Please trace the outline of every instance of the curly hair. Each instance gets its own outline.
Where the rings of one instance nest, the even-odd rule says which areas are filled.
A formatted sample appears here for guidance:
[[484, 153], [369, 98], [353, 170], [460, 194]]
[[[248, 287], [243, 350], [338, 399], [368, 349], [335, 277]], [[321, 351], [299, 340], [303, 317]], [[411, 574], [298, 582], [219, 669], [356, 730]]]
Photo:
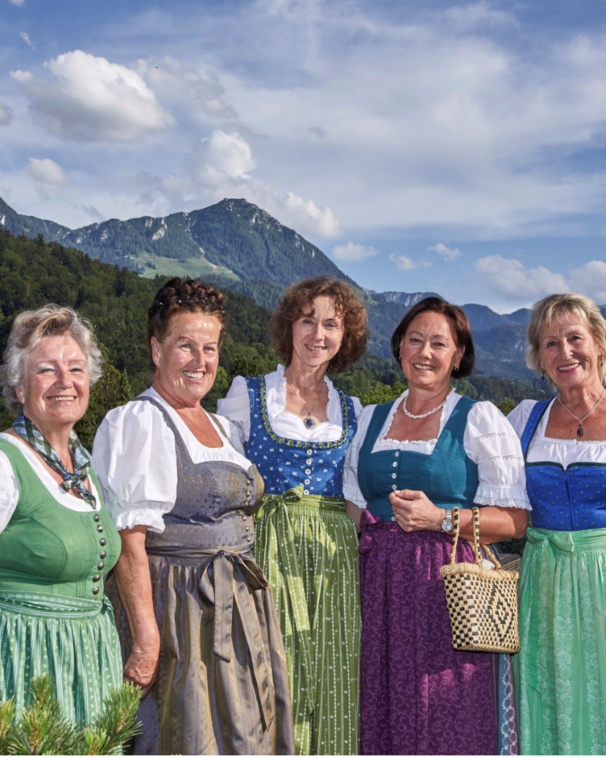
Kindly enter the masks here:
[[[598, 306], [592, 299], [582, 295], [572, 293], [551, 295], [534, 304], [527, 329], [527, 337], [528, 345], [526, 353], [526, 362], [528, 367], [540, 374], [542, 373], [539, 357], [541, 332], [553, 319], [562, 316], [576, 315], [585, 322], [597, 344], [601, 346], [606, 355], [606, 322], [602, 315]], [[597, 369], [601, 383], [606, 385], [606, 366], [601, 365], [598, 360]], [[558, 388], [549, 378], [549, 385], [552, 390]]]
[[455, 331], [458, 347], [464, 347], [465, 350], [459, 366], [459, 370], [451, 375], [455, 378], [464, 378], [469, 376], [474, 372], [475, 360], [475, 352], [471, 329], [467, 316], [459, 306], [453, 305], [438, 297], [428, 297], [421, 300], [408, 311], [392, 335], [391, 342], [392, 353], [397, 362], [400, 363], [400, 349], [401, 341], [413, 320], [422, 312], [435, 312], [445, 316], [451, 321]]
[[17, 316], [12, 326], [0, 371], [0, 381], [6, 406], [14, 415], [19, 415], [23, 408], [16, 394], [17, 388], [23, 384], [25, 376], [25, 358], [40, 342], [43, 338], [53, 336], [69, 336], [78, 343], [86, 358], [88, 378], [91, 386], [101, 378], [103, 358], [95, 339], [92, 326], [89, 321], [81, 317], [71, 307], [61, 307], [55, 304], [48, 304], [35, 311], [24, 311]]
[[[151, 358], [151, 338], [155, 337], [158, 341], [162, 342], [170, 327], [171, 318], [181, 313], [197, 313], [217, 318], [220, 324], [219, 346], [221, 346], [225, 332], [225, 317], [226, 311], [223, 301], [223, 295], [201, 280], [184, 279], [180, 277], [174, 277], [156, 292], [153, 302], [148, 311], [147, 332], [147, 340]], [[151, 366], [156, 367], [152, 359]]]
[[272, 315], [271, 328], [271, 337], [272, 345], [281, 360], [288, 366], [292, 360], [293, 346], [292, 324], [303, 316], [313, 314], [315, 299], [322, 296], [334, 299], [336, 312], [343, 317], [343, 339], [339, 350], [329, 363], [327, 372], [332, 374], [344, 372], [365, 354], [369, 333], [366, 310], [362, 299], [343, 281], [325, 275], [310, 278], [295, 284], [291, 284]]

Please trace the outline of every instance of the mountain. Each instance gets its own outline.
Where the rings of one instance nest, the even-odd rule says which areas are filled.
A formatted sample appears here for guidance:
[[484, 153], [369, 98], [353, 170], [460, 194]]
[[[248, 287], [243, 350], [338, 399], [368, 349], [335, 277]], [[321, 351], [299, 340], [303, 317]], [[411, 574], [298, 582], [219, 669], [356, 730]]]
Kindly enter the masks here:
[[434, 292], [423, 292], [409, 293], [389, 291], [381, 293], [380, 294], [386, 301], [401, 304], [409, 308], [413, 307], [417, 302], [427, 297], [436, 297], [443, 299], [440, 295]]
[[[260, 306], [271, 311], [290, 283], [311, 276], [327, 274], [346, 281], [365, 298], [371, 331], [369, 351], [382, 358], [391, 359], [390, 338], [396, 326], [412, 306], [425, 296], [440, 296], [432, 292], [374, 292], [361, 287], [343, 272], [321, 250], [256, 206], [242, 199], [226, 199], [212, 206], [199, 210], [175, 213], [162, 218], [143, 217], [124, 221], [114, 219], [73, 230], [53, 222], [19, 214], [0, 198], [0, 226], [17, 236], [36, 237], [84, 252], [91, 258], [129, 269], [146, 277], [176, 275], [205, 278], [222, 288], [252, 299]], [[482, 305], [468, 304], [462, 307], [469, 317], [477, 347], [477, 367], [486, 376], [499, 376], [509, 379], [535, 379], [534, 375], [526, 368], [524, 358], [524, 333], [530, 310], [522, 309], [507, 315], [501, 315]]]
[[158, 275], [206, 276], [214, 273], [237, 281], [254, 278], [285, 285], [309, 276], [327, 274], [354, 284], [321, 250], [256, 206], [244, 200], [226, 199], [210, 207], [189, 213], [181, 212], [161, 218], [144, 217], [123, 221], [114, 219], [71, 230], [57, 224], [18, 214], [0, 199], [0, 225], [16, 235], [22, 234], [31, 238], [41, 234], [46, 241], [56, 241], [87, 253], [90, 257], [133, 270], [147, 277]]

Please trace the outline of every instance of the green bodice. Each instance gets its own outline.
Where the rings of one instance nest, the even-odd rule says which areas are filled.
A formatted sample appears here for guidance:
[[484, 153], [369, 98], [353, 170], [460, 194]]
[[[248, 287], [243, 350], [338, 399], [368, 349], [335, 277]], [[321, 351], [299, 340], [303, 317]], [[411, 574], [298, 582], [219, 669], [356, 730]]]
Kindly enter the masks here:
[[[15, 592], [29, 592], [102, 600], [104, 577], [116, 564], [121, 550], [121, 539], [102, 501], [100, 511], [75, 512], [65, 507], [54, 499], [22, 453], [10, 442], [0, 439], [0, 450], [6, 454], [15, 472], [20, 492], [17, 507], [6, 528], [0, 535], [0, 593]], [[90, 475], [101, 498], [101, 488], [92, 468]]]

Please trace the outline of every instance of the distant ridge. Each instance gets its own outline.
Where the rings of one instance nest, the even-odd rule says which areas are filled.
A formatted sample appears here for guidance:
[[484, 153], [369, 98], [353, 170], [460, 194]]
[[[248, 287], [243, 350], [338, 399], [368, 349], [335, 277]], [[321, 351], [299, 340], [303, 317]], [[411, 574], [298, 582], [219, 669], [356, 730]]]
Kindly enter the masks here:
[[[345, 281], [358, 290], [365, 300], [371, 331], [369, 351], [381, 357], [391, 359], [390, 338], [396, 326], [412, 306], [427, 296], [441, 296], [434, 292], [374, 292], [359, 286], [317, 247], [258, 207], [242, 199], [226, 199], [209, 207], [195, 211], [174, 213], [162, 218], [147, 216], [123, 221], [114, 219], [73, 230], [53, 222], [19, 214], [0, 198], [0, 227], [18, 236], [22, 234], [30, 238], [40, 235], [47, 241], [74, 248], [98, 260], [132, 270], [146, 277], [180, 275], [186, 277], [201, 277], [240, 294], [253, 298], [257, 304], [271, 310], [289, 284], [311, 276], [327, 274]], [[476, 366], [485, 375], [517, 380], [537, 378], [524, 364], [525, 332], [530, 310], [522, 309], [506, 315], [496, 313], [486, 306], [471, 303], [463, 306], [470, 320], [476, 344]]]

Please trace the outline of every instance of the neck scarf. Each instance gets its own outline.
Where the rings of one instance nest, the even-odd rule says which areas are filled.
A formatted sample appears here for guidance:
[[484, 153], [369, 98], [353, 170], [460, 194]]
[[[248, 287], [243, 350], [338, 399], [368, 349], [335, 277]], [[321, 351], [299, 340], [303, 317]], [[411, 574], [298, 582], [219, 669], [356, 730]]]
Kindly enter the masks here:
[[64, 465], [57, 453], [38, 429], [31, 421], [22, 414], [13, 423], [12, 428], [31, 445], [51, 467], [63, 477], [63, 481], [60, 485], [67, 492], [72, 488], [76, 489], [84, 501], [96, 510], [96, 500], [90, 491], [83, 485], [88, 476], [90, 468], [90, 461], [75, 431], [70, 432], [68, 447], [74, 462], [74, 472], [70, 473]]

